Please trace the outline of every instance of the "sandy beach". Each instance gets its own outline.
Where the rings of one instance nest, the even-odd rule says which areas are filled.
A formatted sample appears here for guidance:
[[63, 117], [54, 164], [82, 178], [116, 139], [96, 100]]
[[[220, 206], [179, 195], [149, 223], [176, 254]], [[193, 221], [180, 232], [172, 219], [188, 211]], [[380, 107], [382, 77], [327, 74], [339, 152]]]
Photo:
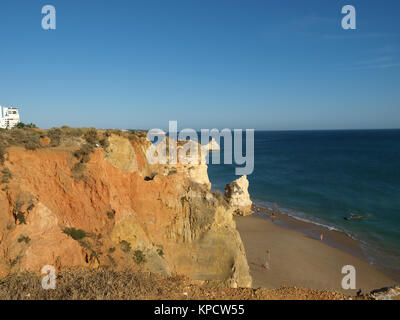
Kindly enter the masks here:
[[[235, 217], [237, 228], [244, 244], [253, 281], [253, 287], [277, 288], [284, 286], [306, 287], [311, 289], [326, 290], [334, 290], [348, 294], [355, 295], [360, 288], [364, 294], [372, 290], [395, 285], [397, 281], [392, 276], [377, 270], [366, 261], [362, 259], [363, 254], [359, 247], [358, 242], [339, 232], [321, 228], [311, 224], [298, 221], [285, 215], [274, 212], [274, 219], [270, 220], [271, 214], [266, 208], [259, 209], [255, 208], [256, 213], [251, 216], [243, 217]], [[341, 284], [342, 280], [345, 275], [341, 273], [342, 267], [346, 265], [353, 265], [356, 270], [356, 290], [343, 290]], [[269, 270], [262, 266], [267, 260], [267, 250], [269, 250]], [[320, 233], [323, 233], [323, 241], [320, 240]]]

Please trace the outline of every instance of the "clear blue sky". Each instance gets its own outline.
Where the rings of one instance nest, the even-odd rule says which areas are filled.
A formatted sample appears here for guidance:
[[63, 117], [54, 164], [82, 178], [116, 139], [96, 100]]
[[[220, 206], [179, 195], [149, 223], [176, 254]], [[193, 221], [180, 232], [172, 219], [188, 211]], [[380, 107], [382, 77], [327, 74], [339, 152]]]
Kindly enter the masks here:
[[[0, 104], [21, 106], [22, 120], [47, 128], [59, 125], [132, 128], [167, 128], [168, 120], [178, 120], [179, 128], [249, 128], [273, 130], [300, 129], [400, 128], [400, 2], [396, 0], [373, 1], [291, 0], [268, 1], [264, 0], [145, 0], [87, 1], [65, 0], [0, 0]], [[44, 32], [41, 27], [41, 7], [47, 4], [54, 5], [57, 11], [57, 30]], [[357, 30], [342, 30], [341, 25], [341, 7], [346, 4], [354, 5], [357, 11]]]

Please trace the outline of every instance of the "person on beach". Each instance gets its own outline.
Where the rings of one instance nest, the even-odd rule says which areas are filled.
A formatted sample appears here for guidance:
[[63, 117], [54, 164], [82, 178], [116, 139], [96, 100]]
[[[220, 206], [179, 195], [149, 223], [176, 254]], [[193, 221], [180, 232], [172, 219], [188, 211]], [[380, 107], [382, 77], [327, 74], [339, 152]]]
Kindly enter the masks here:
[[320, 237], [321, 242], [323, 239], [323, 234], [321, 232]]
[[263, 266], [266, 270], [269, 270], [270, 268], [270, 250], [266, 250], [266, 260]]

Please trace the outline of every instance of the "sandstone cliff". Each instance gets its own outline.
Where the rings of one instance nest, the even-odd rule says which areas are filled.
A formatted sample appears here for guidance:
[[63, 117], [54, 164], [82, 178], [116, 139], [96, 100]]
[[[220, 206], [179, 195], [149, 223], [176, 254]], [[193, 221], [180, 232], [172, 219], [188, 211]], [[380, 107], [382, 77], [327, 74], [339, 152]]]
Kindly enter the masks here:
[[245, 216], [252, 214], [252, 202], [249, 195], [248, 191], [249, 183], [246, 176], [242, 176], [242, 177], [226, 185], [225, 190], [225, 198], [232, 209], [235, 215]]
[[147, 270], [165, 275], [182, 274], [194, 279], [237, 287], [251, 287], [251, 279], [243, 245], [232, 218], [233, 210], [222, 198], [210, 191], [206, 165], [150, 165], [144, 156], [150, 143], [141, 135], [131, 135], [129, 139], [123, 136], [111, 134], [107, 136], [102, 148], [80, 147], [90, 149], [90, 160], [83, 151], [77, 150], [82, 144], [81, 138], [74, 138], [74, 145], [61, 143], [55, 148], [47, 140], [45, 147], [28, 149], [9, 146], [4, 160], [0, 196], [0, 276], [24, 270], [39, 272], [44, 265], [53, 265], [58, 270], [75, 267]]

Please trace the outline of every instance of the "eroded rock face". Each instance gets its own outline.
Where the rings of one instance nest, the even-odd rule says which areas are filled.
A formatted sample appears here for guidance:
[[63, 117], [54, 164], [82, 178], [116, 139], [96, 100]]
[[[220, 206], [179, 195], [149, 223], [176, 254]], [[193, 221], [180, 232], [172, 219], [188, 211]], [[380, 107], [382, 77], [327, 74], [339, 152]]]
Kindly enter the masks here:
[[392, 287], [384, 288], [377, 290], [372, 291], [369, 295], [372, 299], [379, 300], [399, 300], [400, 296], [400, 286], [394, 286]]
[[[59, 269], [83, 266], [90, 268], [106, 267], [116, 269], [142, 269], [166, 275], [178, 273], [197, 280], [222, 282], [228, 286], [251, 287], [251, 279], [243, 245], [232, 217], [232, 209], [211, 193], [206, 180], [191, 177], [187, 165], [179, 164], [173, 167], [162, 165], [149, 165], [144, 155], [147, 143], [139, 139], [130, 141], [122, 137], [112, 137], [110, 143], [110, 148], [105, 156], [103, 149], [98, 148], [91, 154], [84, 173], [85, 179], [77, 180], [72, 177], [71, 168], [76, 161], [72, 154], [75, 148], [48, 148], [31, 151], [16, 147], [8, 149], [8, 158], [5, 164], [12, 174], [12, 179], [0, 188], [0, 275], [26, 270], [40, 272], [43, 265], [52, 265]], [[145, 179], [149, 175], [152, 179]]]
[[129, 172], [133, 172], [138, 171], [138, 166], [134, 149], [129, 140], [123, 137], [116, 135], [111, 135], [108, 140], [109, 142], [109, 146], [105, 152], [105, 158], [112, 164], [116, 167], [124, 171]]
[[249, 183], [246, 176], [242, 176], [242, 177], [226, 185], [225, 190], [225, 198], [229, 204], [229, 205], [233, 210], [234, 214], [242, 216], [251, 215], [252, 213], [251, 207], [252, 203], [250, 196], [248, 192]]

